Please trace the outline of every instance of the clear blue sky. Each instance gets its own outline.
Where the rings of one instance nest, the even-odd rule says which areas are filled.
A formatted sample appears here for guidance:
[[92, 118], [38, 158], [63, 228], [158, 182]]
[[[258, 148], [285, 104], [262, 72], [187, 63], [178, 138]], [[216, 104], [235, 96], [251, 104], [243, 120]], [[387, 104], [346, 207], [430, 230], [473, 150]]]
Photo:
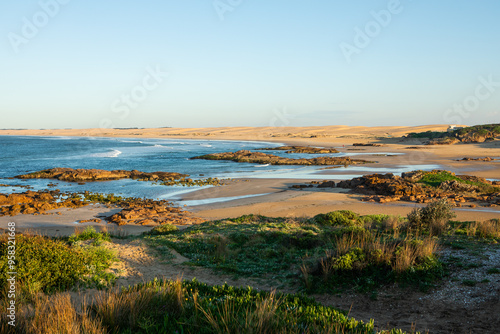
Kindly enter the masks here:
[[15, 1], [0, 2], [0, 128], [179, 127], [240, 126], [376, 125], [475, 124], [500, 122], [500, 4], [499, 0], [469, 1], [394, 0], [386, 1], [223, 0], [93, 1], [69, 0]]

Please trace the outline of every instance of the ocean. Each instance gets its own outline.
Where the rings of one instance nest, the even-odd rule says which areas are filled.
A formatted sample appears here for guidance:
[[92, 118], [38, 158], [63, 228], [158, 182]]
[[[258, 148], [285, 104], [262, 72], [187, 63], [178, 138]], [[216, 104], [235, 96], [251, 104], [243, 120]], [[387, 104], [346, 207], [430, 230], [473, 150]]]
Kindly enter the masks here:
[[[90, 182], [80, 185], [78, 183], [39, 179], [28, 180], [12, 179], [16, 175], [23, 174], [56, 167], [137, 170], [147, 172], [162, 171], [188, 174], [194, 179], [213, 177], [224, 178], [270, 178], [315, 179], [323, 180], [352, 178], [375, 170], [377, 166], [350, 166], [338, 173], [330, 169], [326, 174], [323, 166], [282, 166], [260, 165], [227, 161], [189, 160], [191, 157], [212, 153], [242, 150], [255, 150], [259, 148], [281, 146], [275, 143], [239, 141], [127, 138], [60, 137], [10, 136], [0, 136], [0, 185], [0, 193], [22, 192], [26, 190], [15, 185], [29, 185], [33, 190], [52, 189], [59, 189], [64, 192], [82, 192], [87, 191], [103, 193], [113, 193], [118, 196], [163, 199], [177, 201], [183, 193], [199, 189], [200, 187], [166, 186], [145, 181], [129, 180]], [[319, 155], [303, 154], [287, 154], [281, 151], [267, 151], [267, 153], [295, 158], [305, 157], [310, 158]], [[330, 156], [355, 156], [357, 153], [337, 153]], [[396, 172], [411, 170], [411, 166], [402, 166]], [[430, 164], [423, 169], [432, 169], [437, 167]], [[382, 169], [375, 172], [393, 172], [395, 171]]]

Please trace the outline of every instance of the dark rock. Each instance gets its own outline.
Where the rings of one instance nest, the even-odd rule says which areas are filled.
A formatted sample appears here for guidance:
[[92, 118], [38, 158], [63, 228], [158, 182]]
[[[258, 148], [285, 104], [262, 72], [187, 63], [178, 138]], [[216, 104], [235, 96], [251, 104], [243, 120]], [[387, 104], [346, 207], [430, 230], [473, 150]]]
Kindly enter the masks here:
[[318, 188], [334, 188], [335, 186], [335, 182], [333, 181], [325, 181], [318, 185]]
[[281, 157], [274, 155], [257, 152], [252, 152], [248, 150], [241, 150], [236, 152], [228, 152], [211, 154], [190, 158], [193, 159], [216, 160], [227, 160], [237, 162], [257, 163], [261, 164], [284, 165], [347, 165], [371, 163], [370, 161], [356, 159], [352, 159], [349, 157], [321, 157], [306, 159], [294, 159]]

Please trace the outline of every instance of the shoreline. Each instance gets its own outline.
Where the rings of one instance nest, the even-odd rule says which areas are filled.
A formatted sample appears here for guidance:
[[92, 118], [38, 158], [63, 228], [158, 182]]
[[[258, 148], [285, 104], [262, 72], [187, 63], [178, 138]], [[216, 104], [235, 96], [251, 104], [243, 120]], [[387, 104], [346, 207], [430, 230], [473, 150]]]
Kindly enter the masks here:
[[[112, 130], [108, 129], [57, 130], [0, 130], [0, 135], [19, 136], [85, 137], [92, 136], [126, 138], [137, 140], [144, 138], [173, 140], [238, 141], [295, 145], [336, 148], [345, 153], [359, 153], [356, 157], [369, 157], [378, 163], [363, 166], [360, 170], [353, 173], [353, 169], [324, 169], [310, 178], [268, 178], [250, 177], [242, 178], [250, 181], [216, 187], [201, 189], [193, 189], [186, 193], [179, 194], [180, 201], [197, 201], [224, 198], [229, 199], [202, 205], [184, 207], [200, 217], [208, 219], [219, 219], [233, 217], [251, 213], [273, 216], [313, 216], [317, 214], [346, 208], [361, 214], [394, 214], [405, 215], [417, 204], [404, 202], [395, 202], [382, 204], [361, 202], [357, 194], [347, 194], [337, 187], [327, 191], [288, 189], [291, 185], [326, 178], [336, 180], [333, 175], [368, 174], [378, 173], [382, 169], [393, 169], [404, 167], [415, 170], [422, 166], [439, 166], [443, 169], [459, 174], [475, 175], [489, 179], [498, 179], [500, 175], [500, 161], [487, 162], [477, 161], [455, 161], [465, 157], [500, 157], [500, 140], [487, 143], [423, 146], [420, 140], [412, 139], [406, 140], [399, 137], [408, 132], [446, 130], [446, 125], [429, 125], [414, 127], [358, 127], [334, 126], [293, 128], [289, 127], [272, 127], [254, 128], [247, 127], [231, 128], [181, 129], [177, 128]], [[500, 217], [500, 211], [493, 212], [456, 210], [458, 220], [483, 220]], [[380, 143], [380, 147], [369, 146], [355, 147], [352, 143]], [[1, 221], [5, 219], [18, 219], [14, 217], [0, 217]], [[407, 149], [415, 145], [422, 149]]]

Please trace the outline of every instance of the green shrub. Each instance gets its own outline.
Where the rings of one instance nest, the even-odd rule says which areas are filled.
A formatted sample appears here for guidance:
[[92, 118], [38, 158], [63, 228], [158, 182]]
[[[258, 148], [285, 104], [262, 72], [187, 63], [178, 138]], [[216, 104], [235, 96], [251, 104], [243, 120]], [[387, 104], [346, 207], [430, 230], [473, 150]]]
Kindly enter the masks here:
[[[51, 292], [57, 290], [63, 290], [71, 287], [78, 283], [100, 287], [112, 284], [115, 276], [104, 272], [115, 260], [114, 253], [102, 247], [97, 247], [90, 245], [71, 246], [62, 240], [55, 240], [40, 236], [26, 236], [21, 234], [16, 236], [16, 262], [17, 280], [23, 289], [27, 289], [32, 293], [39, 291]], [[7, 249], [7, 242], [3, 239], [0, 243], [0, 290], [5, 285], [9, 270], [6, 253]]]
[[160, 235], [171, 234], [176, 232], [180, 230], [179, 229], [177, 226], [168, 224], [163, 224], [161, 225], [155, 226], [152, 230], [148, 232], [148, 234], [153, 235]]
[[353, 226], [362, 224], [363, 223], [358, 221], [359, 215], [349, 210], [338, 210], [334, 211], [324, 214], [319, 214], [314, 217], [314, 219], [317, 223], [321, 225], [334, 226], [340, 225], [347, 226]]
[[432, 234], [440, 235], [446, 230], [448, 221], [456, 216], [452, 211], [452, 207], [446, 199], [442, 199], [429, 203], [426, 207], [413, 209], [407, 216], [408, 222], [408, 227], [411, 229], [428, 231]]
[[[81, 277], [90, 273], [85, 256], [81, 251], [73, 249], [62, 241], [56, 241], [40, 236], [30, 236], [18, 235], [16, 238], [16, 261], [17, 279], [21, 284], [32, 287], [36, 290], [50, 291], [72, 287]], [[6, 284], [6, 278], [8, 270], [6, 258], [7, 242], [2, 241], [0, 245], [0, 289]]]
[[103, 241], [109, 241], [111, 240], [110, 235], [106, 232], [97, 232], [93, 226], [87, 226], [83, 232], [77, 234], [77, 233], [71, 235], [68, 240], [70, 244], [73, 244], [79, 241], [84, 241], [94, 239], [95, 244], [98, 244]]

